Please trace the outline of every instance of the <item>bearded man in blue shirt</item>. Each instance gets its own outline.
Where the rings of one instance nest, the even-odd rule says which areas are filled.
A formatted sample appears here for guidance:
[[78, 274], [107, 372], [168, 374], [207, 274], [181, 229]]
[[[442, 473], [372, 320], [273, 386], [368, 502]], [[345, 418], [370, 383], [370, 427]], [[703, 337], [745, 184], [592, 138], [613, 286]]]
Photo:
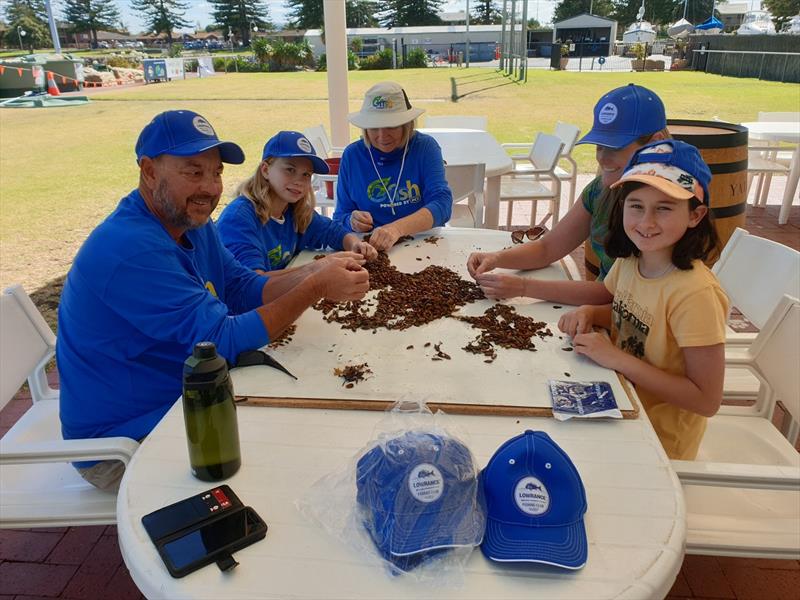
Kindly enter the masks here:
[[[346, 255], [275, 277], [262, 276], [240, 265], [220, 242], [210, 216], [221, 197], [223, 163], [242, 164], [245, 155], [236, 143], [220, 141], [210, 123], [195, 112], [180, 110], [160, 113], [142, 130], [135, 148], [140, 171], [139, 184], [89, 236], [81, 248], [68, 275], [60, 303], [57, 360], [59, 370], [62, 431], [65, 439], [122, 436], [140, 440], [147, 435], [181, 394], [182, 364], [198, 341], [214, 341], [220, 354], [233, 363], [241, 351], [259, 348], [274, 339], [316, 301], [325, 298], [339, 301], [360, 299], [369, 289], [369, 279], [359, 254]], [[104, 490], [118, 487], [124, 467], [116, 460], [96, 463], [75, 463], [84, 478]]]

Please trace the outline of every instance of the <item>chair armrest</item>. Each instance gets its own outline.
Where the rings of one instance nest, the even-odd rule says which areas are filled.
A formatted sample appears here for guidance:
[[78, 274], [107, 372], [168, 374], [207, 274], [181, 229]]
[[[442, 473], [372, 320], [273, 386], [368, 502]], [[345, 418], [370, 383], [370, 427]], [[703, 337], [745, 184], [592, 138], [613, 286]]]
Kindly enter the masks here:
[[21, 464], [105, 460], [121, 460], [126, 466], [140, 444], [132, 439], [124, 437], [62, 440], [29, 443], [5, 444], [0, 439], [0, 464]]
[[331, 148], [331, 152], [333, 157], [341, 157], [346, 147], [342, 147], [334, 146], [332, 147]]
[[526, 149], [530, 150], [533, 144], [530, 143], [501, 143], [501, 147], [505, 149]]
[[329, 181], [336, 182], [338, 178], [338, 174], [315, 174], [315, 178], [319, 181]]
[[793, 491], [800, 491], [800, 475], [796, 466], [758, 465], [712, 462], [672, 460], [672, 465], [682, 484], [721, 487], [728, 487]]

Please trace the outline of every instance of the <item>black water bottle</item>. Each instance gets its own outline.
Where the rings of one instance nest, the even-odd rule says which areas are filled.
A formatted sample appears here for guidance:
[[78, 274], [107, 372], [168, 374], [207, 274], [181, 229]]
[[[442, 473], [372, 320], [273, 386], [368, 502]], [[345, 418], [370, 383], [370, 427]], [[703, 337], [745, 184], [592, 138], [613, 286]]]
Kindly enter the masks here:
[[237, 472], [241, 465], [241, 459], [236, 410], [233, 389], [225, 359], [217, 355], [215, 344], [211, 342], [200, 342], [194, 347], [193, 354], [184, 362], [183, 377], [183, 405], [191, 470], [196, 477], [204, 481], [216, 481], [228, 478]]

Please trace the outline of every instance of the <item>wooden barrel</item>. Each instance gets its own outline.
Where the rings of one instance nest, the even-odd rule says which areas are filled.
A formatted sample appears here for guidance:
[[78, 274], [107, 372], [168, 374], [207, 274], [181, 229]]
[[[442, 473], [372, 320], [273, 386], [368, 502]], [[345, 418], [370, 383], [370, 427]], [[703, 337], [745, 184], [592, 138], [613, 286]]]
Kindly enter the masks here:
[[[675, 119], [669, 119], [668, 128], [673, 138], [694, 145], [710, 168], [712, 179], [709, 187], [710, 203], [710, 210], [720, 243], [716, 253], [706, 261], [709, 266], [716, 262], [722, 249], [732, 234], [736, 227], [744, 227], [746, 215], [748, 152], [748, 130], [743, 126], [722, 122]], [[599, 260], [588, 239], [584, 242], [585, 274], [587, 280], [595, 280], [599, 271]]]
[[667, 124], [672, 137], [696, 146], [710, 169], [712, 178], [709, 188], [710, 200], [710, 211], [720, 242], [719, 251], [706, 262], [710, 265], [716, 261], [722, 249], [732, 234], [736, 227], [744, 227], [747, 207], [748, 131], [745, 127], [724, 122], [670, 119]]

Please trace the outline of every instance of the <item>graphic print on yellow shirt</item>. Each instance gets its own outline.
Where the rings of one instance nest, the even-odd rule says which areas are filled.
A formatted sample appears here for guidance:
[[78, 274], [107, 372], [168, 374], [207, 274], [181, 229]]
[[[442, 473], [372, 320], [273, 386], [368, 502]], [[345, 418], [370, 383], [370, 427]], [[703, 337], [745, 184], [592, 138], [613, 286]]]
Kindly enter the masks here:
[[612, 312], [613, 326], [617, 331], [618, 340], [617, 345], [622, 349], [640, 359], [645, 356], [645, 346], [650, 328], [653, 322], [653, 316], [648, 312], [646, 307], [639, 304], [629, 291], [621, 292], [619, 297], [615, 296], [612, 306]]

